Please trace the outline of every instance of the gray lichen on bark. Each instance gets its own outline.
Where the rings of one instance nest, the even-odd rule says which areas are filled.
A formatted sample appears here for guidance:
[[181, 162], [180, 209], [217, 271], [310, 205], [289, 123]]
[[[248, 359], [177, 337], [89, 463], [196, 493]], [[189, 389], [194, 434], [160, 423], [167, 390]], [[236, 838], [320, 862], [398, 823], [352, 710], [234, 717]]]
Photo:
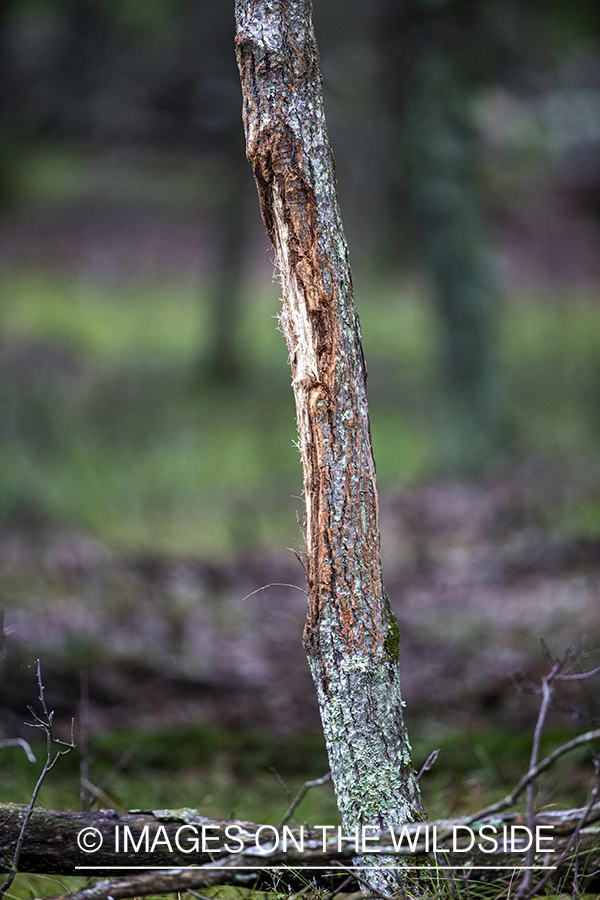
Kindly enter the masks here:
[[[366, 377], [359, 321], [354, 303], [347, 248], [338, 205], [334, 162], [325, 123], [318, 58], [309, 0], [236, 0], [237, 52], [243, 90], [247, 155], [253, 166], [264, 222], [276, 252], [283, 290], [282, 325], [289, 351], [297, 413], [306, 507], [306, 567], [308, 598], [308, 614], [304, 642], [317, 693], [339, 809], [346, 830], [365, 824], [397, 825], [425, 816], [403, 720], [398, 665], [398, 627], [383, 586], [379, 546], [378, 503], [367, 406]], [[395, 887], [397, 876], [390, 871], [376, 880], [381, 886]]]

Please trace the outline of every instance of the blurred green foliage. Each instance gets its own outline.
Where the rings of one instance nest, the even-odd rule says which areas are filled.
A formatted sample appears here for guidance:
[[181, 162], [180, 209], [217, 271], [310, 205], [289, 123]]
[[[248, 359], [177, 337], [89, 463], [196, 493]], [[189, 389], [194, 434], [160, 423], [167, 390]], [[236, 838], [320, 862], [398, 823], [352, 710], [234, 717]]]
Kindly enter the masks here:
[[[284, 340], [276, 329], [277, 289], [250, 283], [241, 331], [247, 364], [247, 378], [233, 391], [197, 381], [196, 362], [202, 347], [205, 312], [201, 285], [180, 283], [147, 284], [131, 281], [107, 287], [46, 272], [16, 271], [2, 279], [4, 301], [0, 322], [5, 348], [2, 359], [2, 439], [0, 475], [0, 515], [6, 521], [32, 516], [84, 528], [114, 547], [205, 553], [270, 546], [298, 545], [301, 540], [294, 510], [302, 517], [300, 460], [294, 447], [295, 421]], [[591, 465], [600, 442], [600, 424], [595, 413], [600, 395], [600, 306], [586, 296], [539, 298], [516, 297], [501, 308], [501, 355], [508, 398], [505, 426], [506, 453]], [[418, 282], [363, 283], [358, 278], [356, 288], [369, 375], [372, 432], [380, 485], [384, 490], [444, 470], [450, 447], [436, 448], [437, 427], [444, 415], [436, 389], [435, 318]], [[572, 525], [580, 520], [587, 535], [599, 516], [591, 496], [584, 511], [571, 513]]]
[[[262, 734], [226, 731], [207, 725], [191, 727], [163, 733], [119, 732], [94, 736], [90, 748], [90, 770], [95, 784], [102, 785], [118, 811], [134, 808], [154, 809], [193, 806], [210, 816], [243, 818], [277, 825], [288, 805], [288, 799], [278, 775], [294, 797], [305, 779], [324, 774], [329, 768], [323, 739], [315, 736], [275, 738]], [[15, 802], [27, 802], [40, 766], [29, 763], [21, 748], [2, 750], [0, 758], [0, 793]], [[80, 808], [78, 753], [66, 758], [46, 781], [40, 795], [40, 805], [47, 808]], [[301, 814], [335, 823], [339, 820], [332, 787], [309, 793]], [[44, 744], [32, 744], [37, 760], [44, 759]]]

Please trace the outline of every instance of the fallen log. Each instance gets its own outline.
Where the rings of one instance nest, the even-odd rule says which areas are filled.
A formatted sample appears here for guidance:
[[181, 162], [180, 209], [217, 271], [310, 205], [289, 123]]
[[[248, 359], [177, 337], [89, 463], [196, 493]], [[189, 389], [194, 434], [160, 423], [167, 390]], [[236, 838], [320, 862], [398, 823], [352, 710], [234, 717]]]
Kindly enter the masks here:
[[[206, 818], [192, 809], [119, 812], [110, 809], [88, 812], [81, 812], [35, 808], [28, 824], [18, 867], [20, 872], [68, 875], [88, 874], [88, 870], [106, 871], [119, 866], [143, 869], [150, 867], [176, 867], [207, 864], [216, 855], [228, 855], [225, 845], [239, 847], [254, 842], [258, 824]], [[10, 861], [11, 849], [15, 846], [28, 806], [14, 804], [0, 804], [0, 860]]]
[[[256, 879], [257, 873], [281, 867], [281, 877], [286, 880], [285, 870], [349, 871], [355, 853], [418, 857], [422, 865], [452, 870], [489, 873], [524, 867], [527, 847], [533, 841], [535, 868], [542, 873], [553, 869], [553, 879], [563, 876], [576, 859], [580, 875], [600, 868], [600, 802], [583, 809], [539, 812], [530, 824], [522, 813], [506, 813], [415, 823], [378, 832], [373, 827], [357, 828], [353, 834], [343, 834], [341, 826], [297, 827], [263, 825], [244, 821], [207, 818], [194, 809], [117, 812], [107, 809], [89, 812], [34, 810], [27, 828], [19, 865], [19, 872], [70, 875], [113, 875], [151, 870], [180, 877], [181, 885], [236, 884]], [[28, 807], [16, 804], [0, 804], [0, 859], [8, 866]]]

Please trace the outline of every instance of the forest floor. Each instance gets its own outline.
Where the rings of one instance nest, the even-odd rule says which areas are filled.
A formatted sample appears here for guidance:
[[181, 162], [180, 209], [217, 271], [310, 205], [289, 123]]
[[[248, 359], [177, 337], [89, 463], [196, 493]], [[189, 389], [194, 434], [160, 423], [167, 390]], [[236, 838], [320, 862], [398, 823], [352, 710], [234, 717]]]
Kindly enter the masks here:
[[[318, 711], [301, 639], [305, 610], [303, 569], [293, 553], [240, 555], [218, 563], [190, 557], [162, 555], [118, 555], [84, 533], [41, 526], [36, 529], [14, 526], [0, 531], [0, 558], [6, 635], [2, 699], [4, 732], [21, 733], [24, 708], [36, 697], [32, 661], [40, 657], [61, 719], [78, 711], [80, 671], [89, 673], [92, 730], [101, 731], [117, 727], [172, 728], [200, 721], [226, 728], [264, 730], [277, 735], [319, 731]], [[401, 629], [401, 672], [408, 719], [434, 729], [494, 727], [530, 730], [537, 710], [536, 688], [546, 666], [539, 639], [558, 657], [587, 636], [587, 650], [600, 650], [600, 541], [556, 534], [547, 524], [548, 511], [569, 503], [587, 486], [532, 464], [498, 471], [481, 482], [433, 481], [382, 499], [382, 545], [386, 586]], [[575, 682], [553, 724], [571, 727], [600, 712], [598, 696]]]

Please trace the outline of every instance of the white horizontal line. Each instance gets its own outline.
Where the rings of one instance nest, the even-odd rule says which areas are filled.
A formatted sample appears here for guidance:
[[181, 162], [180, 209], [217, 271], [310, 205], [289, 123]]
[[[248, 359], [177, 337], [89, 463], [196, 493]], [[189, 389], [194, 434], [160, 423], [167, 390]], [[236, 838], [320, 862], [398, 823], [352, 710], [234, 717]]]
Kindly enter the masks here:
[[331, 866], [316, 866], [299, 864], [292, 866], [281, 865], [271, 866], [211, 866], [206, 868], [194, 866], [75, 866], [74, 869], [93, 870], [123, 870], [146, 871], [156, 870], [167, 871], [196, 871], [200, 873], [209, 873], [215, 871], [292, 871], [317, 870], [338, 873], [345, 871], [356, 871], [389, 869], [395, 871], [439, 869], [446, 870], [456, 870], [469, 869], [469, 871], [480, 870], [484, 871], [497, 870], [523, 871], [528, 870], [554, 870], [558, 866], [472, 866], [467, 863], [459, 866], [446, 866], [442, 865], [428, 866], [343, 866], [339, 867]]

